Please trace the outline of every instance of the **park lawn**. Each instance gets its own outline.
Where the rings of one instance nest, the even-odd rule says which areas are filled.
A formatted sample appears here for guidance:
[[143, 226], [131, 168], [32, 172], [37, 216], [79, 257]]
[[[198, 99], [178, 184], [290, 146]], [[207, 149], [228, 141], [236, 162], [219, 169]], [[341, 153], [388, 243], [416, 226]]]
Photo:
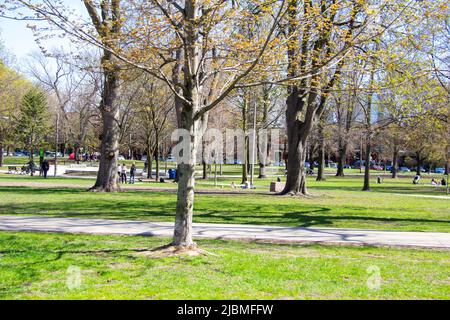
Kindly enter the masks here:
[[[436, 188], [421, 186], [411, 186], [405, 181], [400, 180], [379, 186], [375, 186], [372, 192], [359, 192], [361, 181], [349, 178], [343, 179], [331, 178], [326, 182], [310, 181], [310, 191], [314, 196], [310, 198], [284, 197], [242, 190], [237, 193], [229, 193], [230, 189], [219, 189], [223, 194], [214, 194], [207, 191], [197, 192], [195, 208], [194, 222], [267, 225], [278, 226], [356, 228], [386, 230], [417, 231], [450, 232], [450, 203], [448, 199], [412, 197], [407, 196], [417, 190], [439, 193]], [[84, 188], [75, 189], [71, 188], [41, 186], [37, 184], [30, 187], [16, 186], [0, 186], [0, 215], [29, 215], [61, 217], [96, 218], [134, 220], [165, 221], [174, 221], [174, 213], [176, 206], [176, 191], [128, 191], [114, 194], [90, 193]], [[80, 178], [80, 183], [90, 183]], [[68, 182], [70, 179], [55, 179]], [[43, 181], [35, 177], [33, 181]], [[170, 183], [164, 185], [175, 185]]]
[[[432, 195], [437, 196], [447, 195], [445, 187], [435, 187], [431, 186], [431, 177], [439, 181], [444, 176], [435, 174], [423, 174], [421, 185], [412, 185], [412, 178], [406, 175], [398, 179], [392, 179], [384, 177], [383, 184], [379, 185], [376, 182], [377, 175], [372, 173], [371, 185], [372, 191], [385, 193], [400, 194]], [[91, 187], [95, 182], [95, 177], [85, 177], [81, 178], [73, 177], [61, 177], [53, 178], [50, 174], [49, 179], [46, 180], [39, 176], [0, 174], [0, 184], [5, 183], [12, 183], [14, 186], [23, 182], [24, 187], [31, 182], [35, 186], [45, 185], [68, 187]], [[318, 191], [325, 192], [338, 190], [341, 191], [361, 191], [363, 183], [363, 177], [356, 175], [350, 175], [346, 177], [341, 177], [327, 176], [325, 181], [317, 182], [314, 176], [308, 177], [308, 181], [307, 185], [313, 194]], [[136, 181], [136, 185], [121, 185], [123, 189], [142, 188], [176, 189], [178, 185], [171, 180], [167, 180], [167, 183], [161, 183], [147, 180], [143, 182]], [[263, 179], [254, 179], [254, 184], [258, 191], [265, 191], [269, 190], [270, 183], [275, 181], [279, 176], [283, 182], [286, 176], [280, 175], [270, 177]], [[230, 186], [233, 181], [237, 186], [242, 182], [240, 177], [219, 177], [217, 179], [217, 189], [231, 190]], [[206, 180], [197, 177], [196, 182], [197, 189], [215, 189], [215, 179], [213, 175]]]
[[32, 177], [29, 175], [2, 174], [0, 175], [0, 184], [6, 184], [10, 183], [12, 185], [31, 185], [39, 187], [41, 186], [44, 187], [47, 185], [54, 186], [68, 187], [72, 186], [76, 188], [80, 188], [84, 187], [88, 188], [95, 184], [95, 178], [74, 178], [58, 177], [54, 178], [50, 173], [48, 179], [45, 179], [37, 174]]
[[[168, 243], [168, 239], [145, 237], [103, 236], [22, 233], [0, 232], [0, 299], [227, 299], [450, 299], [450, 280], [448, 271], [450, 267], [449, 251], [438, 250], [302, 245], [278, 245], [231, 241], [202, 240], [197, 243], [207, 254], [196, 256], [182, 256], [163, 257], [151, 254], [149, 250]], [[376, 277], [377, 269], [380, 277]]]
[[[16, 157], [4, 156], [3, 159], [3, 164], [4, 166], [13, 165], [22, 165], [26, 164], [29, 160], [29, 158], [27, 157]], [[35, 161], [39, 161], [39, 156], [35, 156]]]

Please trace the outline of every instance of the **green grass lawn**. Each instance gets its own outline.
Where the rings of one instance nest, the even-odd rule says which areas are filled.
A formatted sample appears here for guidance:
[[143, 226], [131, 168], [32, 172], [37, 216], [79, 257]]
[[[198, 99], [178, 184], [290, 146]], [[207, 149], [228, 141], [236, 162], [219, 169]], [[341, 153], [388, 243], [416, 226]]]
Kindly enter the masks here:
[[[26, 164], [29, 160], [29, 158], [27, 157], [16, 157], [4, 156], [3, 159], [3, 164], [4, 166], [13, 165], [21, 165]], [[37, 157], [37, 161], [39, 161], [39, 156], [35, 156]], [[36, 158], [35, 159], [36, 161]]]
[[[408, 179], [391, 180], [380, 186], [374, 185], [372, 192], [360, 192], [362, 180], [355, 178], [330, 178], [325, 182], [308, 181], [313, 198], [283, 197], [241, 190], [238, 194], [231, 194], [226, 187], [223, 194], [198, 193], [196, 199], [194, 221], [198, 222], [313, 227], [328, 227], [415, 231], [450, 232], [450, 203], [448, 199], [409, 197], [410, 194], [444, 195], [443, 190], [428, 186], [413, 186]], [[37, 182], [32, 187], [14, 186], [0, 186], [0, 214], [11, 215], [40, 215], [60, 217], [100, 218], [163, 221], [173, 221], [176, 204], [176, 192], [130, 191], [114, 194], [102, 194], [85, 192], [93, 181], [84, 179], [52, 179], [47, 181], [56, 184], [47, 188], [41, 178], [22, 178], [2, 176], [0, 183], [11, 181]], [[58, 187], [58, 183], [72, 183], [78, 185], [79, 189]], [[153, 186], [176, 188], [175, 183], [159, 184]], [[266, 180], [257, 182], [268, 186], [270, 181]], [[201, 180], [198, 187], [202, 188]]]
[[[203, 240], [199, 242], [200, 247], [207, 251], [208, 255], [164, 257], [145, 254], [147, 250], [166, 244], [169, 240], [145, 237], [91, 236], [0, 232], [0, 299], [253, 299], [448, 299], [450, 295], [450, 279], [449, 275], [450, 261], [448, 251], [355, 247], [279, 245]], [[375, 277], [378, 269], [380, 278]]]

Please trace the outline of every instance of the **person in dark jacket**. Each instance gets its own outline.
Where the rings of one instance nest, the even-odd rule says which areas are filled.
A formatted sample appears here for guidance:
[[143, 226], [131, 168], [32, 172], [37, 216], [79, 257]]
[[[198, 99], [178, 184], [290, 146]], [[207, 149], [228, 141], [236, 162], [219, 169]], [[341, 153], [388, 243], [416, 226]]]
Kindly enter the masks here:
[[47, 174], [49, 170], [49, 162], [47, 160], [43, 160], [42, 165], [42, 170], [44, 178], [47, 179]]
[[136, 167], [135, 163], [133, 163], [130, 169], [130, 184], [134, 184], [135, 182]]

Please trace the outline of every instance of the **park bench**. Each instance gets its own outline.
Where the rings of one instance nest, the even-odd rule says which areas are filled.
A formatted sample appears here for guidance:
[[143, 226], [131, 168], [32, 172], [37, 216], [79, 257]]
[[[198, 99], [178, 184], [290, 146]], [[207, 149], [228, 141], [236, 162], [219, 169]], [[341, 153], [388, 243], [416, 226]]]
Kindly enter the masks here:
[[[30, 168], [29, 165], [24, 165], [21, 167], [20, 174], [29, 174], [32, 169], [34, 172], [35, 173], [40, 171], [40, 168], [38, 166], [34, 165], [33, 168]], [[19, 173], [19, 170], [17, 170], [17, 173]]]
[[71, 163], [69, 166], [69, 168], [74, 169], [80, 169], [87, 168], [87, 166], [88, 165], [84, 164]]

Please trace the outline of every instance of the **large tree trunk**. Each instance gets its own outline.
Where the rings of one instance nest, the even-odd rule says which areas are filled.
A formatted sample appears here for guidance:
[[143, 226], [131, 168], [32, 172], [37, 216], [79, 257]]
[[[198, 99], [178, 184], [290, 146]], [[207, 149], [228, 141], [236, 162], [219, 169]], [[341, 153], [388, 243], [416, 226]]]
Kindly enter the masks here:
[[74, 147], [75, 162], [78, 164], [79, 164], [79, 146], [77, 142]]
[[172, 245], [177, 246], [188, 247], [195, 246], [192, 236], [192, 224], [194, 203], [195, 171], [197, 151], [197, 144], [200, 139], [201, 131], [193, 119], [193, 111], [189, 107], [185, 107], [181, 115], [181, 119], [183, 128], [189, 131], [192, 139], [188, 145], [189, 150], [182, 150], [189, 153], [189, 162], [178, 164], [178, 183], [177, 204], [175, 225], [174, 234]]
[[147, 179], [152, 179], [153, 177], [152, 169], [153, 167], [153, 151], [150, 149], [149, 148], [148, 155], [148, 166], [147, 171], [148, 169], [147, 175]]
[[[155, 159], [156, 168], [154, 169], [156, 170], [155, 175], [155, 180], [158, 181], [160, 180], [160, 164], [159, 155], [157, 152]], [[158, 151], [158, 148], [157, 149]]]
[[185, 27], [184, 76], [183, 97], [187, 100], [182, 104], [182, 110], [178, 110], [179, 128], [187, 130], [191, 136], [190, 143], [183, 143], [189, 150], [183, 150], [183, 158], [186, 152], [189, 157], [182, 163], [179, 162], [177, 169], [178, 183], [177, 204], [174, 234], [172, 245], [174, 246], [188, 248], [195, 246], [192, 234], [192, 226], [194, 203], [195, 173], [196, 161], [198, 142], [201, 141], [202, 131], [206, 126], [207, 117], [200, 119], [194, 119], [196, 112], [198, 112], [203, 102], [202, 95], [198, 70], [199, 70], [201, 51], [201, 44], [199, 32], [197, 25], [200, 11], [200, 4], [196, 1], [185, 1], [185, 15], [186, 23]]
[[3, 166], [3, 147], [2, 138], [0, 135], [0, 167]]
[[203, 180], [207, 180], [208, 178], [208, 170], [207, 165], [205, 161], [202, 161], [202, 173], [203, 171], [202, 178]]
[[284, 189], [281, 194], [307, 195], [306, 180], [305, 161], [306, 155], [306, 151], [305, 144], [301, 141], [295, 140], [288, 143], [288, 155], [287, 168], [288, 174], [286, 180], [286, 185]]
[[[263, 86], [263, 108], [261, 126], [262, 129], [268, 129], [269, 123], [268, 125], [268, 121], [270, 102], [270, 88], [266, 86]], [[261, 160], [259, 166], [259, 172], [258, 179], [262, 179], [267, 177], [266, 170], [266, 165], [268, 161], [270, 154], [270, 150], [268, 140], [265, 140], [266, 144], [265, 151], [267, 152], [262, 156], [266, 158], [264, 159], [259, 159]], [[255, 134], [257, 134], [256, 129], [255, 127]], [[258, 146], [259, 148], [259, 143]]]
[[371, 150], [371, 141], [370, 132], [367, 136], [367, 140], [365, 158], [365, 163], [364, 182], [363, 191], [370, 191], [370, 170]]
[[[176, 89], [178, 94], [182, 96], [181, 82], [183, 67], [183, 62], [184, 52], [182, 48], [178, 48], [175, 53], [175, 62], [174, 67], [172, 71], [172, 80], [174, 84], [175, 89]], [[177, 120], [177, 127], [180, 128], [182, 127], [181, 118], [181, 114], [183, 107], [183, 103], [182, 99], [180, 99], [178, 95], [175, 95], [175, 108]]]
[[416, 152], [416, 157], [417, 163], [416, 174], [420, 176], [421, 174], [421, 170], [420, 168], [422, 164], [422, 160], [420, 152]]
[[[307, 195], [305, 165], [306, 151], [306, 142], [310, 133], [316, 117], [320, 118], [319, 106], [316, 102], [318, 95], [317, 91], [305, 91], [309, 81], [313, 82], [319, 80], [315, 77], [311, 80], [303, 80], [298, 83], [288, 87], [288, 97], [286, 103], [287, 145], [288, 144], [287, 174], [285, 187], [281, 194]], [[291, 39], [288, 45], [287, 55], [288, 59], [288, 75], [294, 77], [298, 76], [298, 71], [306, 67], [307, 59], [302, 59], [299, 54], [298, 45], [298, 41], [301, 41], [301, 45], [302, 51], [308, 51], [308, 45], [309, 37], [304, 37], [300, 40], [297, 36], [298, 14], [298, 1], [293, 0], [288, 2], [288, 34]], [[299, 86], [302, 88], [300, 92]]]
[[91, 190], [103, 192], [114, 192], [119, 190], [118, 183], [118, 174], [117, 161], [119, 153], [119, 138], [120, 134], [119, 125], [119, 109], [116, 102], [119, 88], [117, 72], [113, 70], [107, 70], [111, 67], [106, 66], [104, 71], [105, 75], [104, 85], [102, 95], [102, 99], [100, 107], [103, 125], [101, 139], [101, 152], [99, 168], [96, 183], [91, 189]]
[[280, 193], [283, 195], [288, 194], [303, 195], [307, 195], [305, 163], [306, 155], [306, 143], [309, 131], [312, 125], [310, 118], [309, 127], [305, 129], [304, 124], [298, 120], [298, 112], [302, 108], [298, 106], [303, 102], [299, 98], [298, 88], [294, 86], [287, 100], [287, 107], [286, 114], [287, 128], [288, 148], [287, 171], [286, 184], [284, 190]]
[[[342, 113], [346, 110], [341, 110], [341, 95], [338, 96], [340, 97], [336, 100], [337, 106], [337, 113], [338, 135], [338, 153], [337, 170], [336, 177], [344, 177], [344, 163], [346, 156], [346, 142], [344, 142], [343, 129], [343, 123], [344, 119]], [[347, 108], [347, 117], [349, 112]]]
[[344, 166], [346, 162], [347, 150], [347, 144], [344, 142], [340, 140], [339, 142], [338, 153], [338, 158], [337, 171], [336, 176], [339, 177], [343, 177], [345, 176], [344, 171]]
[[325, 172], [325, 153], [323, 149], [321, 148], [319, 148], [319, 157], [318, 174], [316, 180], [317, 181], [324, 181], [326, 180], [324, 172]]
[[[370, 191], [370, 168], [371, 152], [372, 128], [371, 123], [372, 125], [372, 107], [374, 92], [370, 92], [368, 99], [367, 110], [365, 111], [366, 121], [366, 144], [365, 165], [364, 180], [363, 191]], [[372, 88], [374, 82], [375, 72], [371, 71], [370, 86]], [[362, 153], [362, 148], [361, 151]]]
[[324, 129], [323, 124], [321, 119], [319, 122], [318, 128], [319, 138], [319, 159], [318, 174], [316, 180], [319, 181], [325, 181], [325, 146]]
[[259, 172], [258, 179], [262, 179], [267, 178], [266, 169], [266, 165], [262, 163], [260, 163], [259, 170]]
[[152, 179], [153, 177], [152, 173], [153, 155], [153, 147], [151, 134], [148, 134], [146, 138], [147, 140], [146, 144], [147, 162], [147, 179]]
[[445, 170], [445, 175], [449, 175], [450, 173], [450, 146], [447, 146], [446, 149], [446, 155], [447, 159], [446, 157]]
[[[356, 97], [356, 92], [353, 92], [352, 98], [349, 103], [351, 104], [345, 108], [345, 116], [344, 120], [341, 113], [339, 111], [339, 131], [338, 140], [339, 138], [338, 145], [338, 166], [336, 176], [339, 177], [344, 177], [345, 175], [344, 171], [344, 167], [347, 162], [347, 154], [348, 146], [347, 139], [348, 141], [350, 131], [352, 127], [353, 121], [353, 113]], [[342, 134], [342, 121], [345, 120], [345, 130]]]
[[30, 152], [29, 156], [30, 170], [31, 168], [30, 172], [31, 176], [34, 176], [34, 148], [32, 147], [30, 147], [29, 154]]
[[[447, 194], [449, 190], [449, 185], [450, 181], [448, 179], [448, 175], [450, 175], [450, 125], [447, 124], [447, 144], [445, 150], [445, 161], [446, 159], [445, 168], [445, 173], [447, 176]], [[448, 119], [450, 119], [450, 103], [448, 103]]]
[[[174, 234], [172, 245], [186, 247], [194, 246], [192, 234], [192, 225], [194, 201], [195, 173], [195, 164], [189, 163], [178, 165], [178, 191], [176, 215]], [[195, 156], [193, 151], [190, 156]]]
[[159, 181], [160, 177], [160, 166], [159, 159], [160, 155], [159, 136], [158, 132], [156, 130], [155, 139], [155, 150], [154, 155], [155, 153], [156, 169], [156, 173], [155, 177], [156, 181]]
[[392, 178], [395, 179], [398, 177], [398, 158], [399, 152], [398, 147], [396, 144], [394, 147], [393, 154], [392, 171]]
[[[118, 175], [117, 160], [119, 153], [119, 140], [120, 136], [119, 123], [119, 107], [117, 101], [116, 103], [119, 89], [119, 76], [120, 68], [113, 55], [111, 50], [103, 49], [101, 62], [103, 77], [103, 85], [100, 106], [103, 127], [101, 137], [101, 152], [99, 168], [96, 184], [90, 189], [94, 191], [114, 192], [119, 190], [118, 183]], [[101, 8], [102, 12], [101, 18], [98, 14], [97, 8], [93, 2], [84, 0], [84, 4], [91, 19], [93, 25], [96, 29], [100, 39], [105, 47], [116, 49], [119, 45], [120, 36], [122, 23], [120, 1], [102, 2]]]

